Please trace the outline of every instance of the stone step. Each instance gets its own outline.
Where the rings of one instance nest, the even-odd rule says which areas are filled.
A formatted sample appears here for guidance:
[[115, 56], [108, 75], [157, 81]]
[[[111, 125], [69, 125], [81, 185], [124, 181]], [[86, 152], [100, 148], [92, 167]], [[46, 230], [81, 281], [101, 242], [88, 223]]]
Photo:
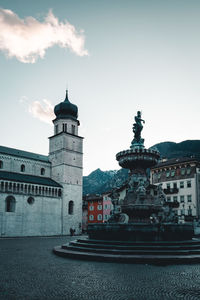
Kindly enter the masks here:
[[103, 242], [102, 244], [98, 243], [84, 243], [82, 240], [81, 243], [78, 239], [78, 241], [74, 241], [70, 242], [70, 245], [76, 247], [83, 247], [89, 248], [87, 247], [93, 248], [102, 249], [108, 249], [125, 250], [123, 249], [132, 250], [144, 250], [148, 248], [149, 249], [156, 250], [163, 249], [163, 250], [167, 249], [178, 250], [200, 249], [200, 243], [196, 244], [185, 243], [184, 245], [182, 244], [168, 245], [170, 244], [162, 244], [164, 245], [156, 244], [152, 245], [152, 244], [141, 245], [137, 243], [129, 245], [108, 244], [104, 242], [106, 241], [101, 241]]
[[105, 253], [115, 255], [135, 255], [133, 254], [144, 255], [148, 254], [151, 255], [188, 255], [199, 254], [200, 256], [200, 249], [196, 250], [186, 249], [182, 250], [166, 249], [158, 249], [160, 250], [151, 249], [147, 248], [142, 250], [134, 249], [135, 250], [125, 249], [121, 250], [117, 249], [108, 249], [104, 248], [98, 249], [100, 248], [80, 247], [76, 246], [76, 247], [69, 245], [63, 245], [62, 248], [65, 249], [72, 251], [86, 252], [97, 253]]
[[200, 239], [196, 238], [195, 238], [191, 240], [179, 241], [121, 241], [103, 240], [85, 239], [78, 239], [77, 242], [84, 243], [84, 244], [88, 243], [99, 244], [116, 245], [130, 246], [133, 245], [133, 246], [138, 245], [145, 245], [143, 246], [149, 245], [147, 246], [153, 245], [151, 246], [157, 245], [155, 246], [164, 245], [186, 245], [184, 244], [191, 245], [200, 245]]
[[108, 262], [119, 262], [128, 263], [151, 264], [161, 265], [166, 264], [179, 264], [186, 263], [184, 264], [199, 263], [200, 261], [200, 255], [196, 254], [190, 255], [151, 255], [147, 254], [143, 255], [139, 254], [129, 255], [128, 254], [124, 255], [117, 254], [117, 255], [103, 253], [85, 252], [73, 251], [68, 249], [64, 249], [60, 246], [56, 246], [58, 247], [54, 247], [53, 252], [57, 255], [68, 258], [70, 258], [88, 260], [94, 260]]

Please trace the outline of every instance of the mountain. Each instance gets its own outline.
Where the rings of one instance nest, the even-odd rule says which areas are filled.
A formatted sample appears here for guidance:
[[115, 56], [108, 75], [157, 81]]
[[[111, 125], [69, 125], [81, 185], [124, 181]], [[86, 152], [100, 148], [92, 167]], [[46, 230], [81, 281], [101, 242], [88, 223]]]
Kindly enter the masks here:
[[116, 187], [120, 187], [126, 180], [128, 176], [128, 170], [124, 169], [107, 171], [103, 171], [98, 168], [98, 169], [94, 171], [87, 176], [83, 176], [83, 195], [90, 194], [100, 194], [109, 191], [113, 188]]
[[160, 153], [162, 158], [170, 158], [185, 157], [189, 157], [193, 156], [200, 157], [200, 140], [187, 140], [179, 143], [169, 142], [165, 142], [159, 143], [149, 148], [157, 148]]
[[[100, 194], [109, 191], [115, 187], [120, 187], [127, 180], [128, 176], [128, 170], [124, 169], [116, 170], [104, 171], [97, 169], [87, 176], [83, 177], [83, 195], [90, 194]], [[159, 143], [149, 148], [156, 148], [160, 153], [162, 158], [166, 158], [171, 159], [169, 158], [188, 157], [194, 156], [200, 159], [200, 140], [187, 140], [179, 143], [171, 142], [165, 142]]]

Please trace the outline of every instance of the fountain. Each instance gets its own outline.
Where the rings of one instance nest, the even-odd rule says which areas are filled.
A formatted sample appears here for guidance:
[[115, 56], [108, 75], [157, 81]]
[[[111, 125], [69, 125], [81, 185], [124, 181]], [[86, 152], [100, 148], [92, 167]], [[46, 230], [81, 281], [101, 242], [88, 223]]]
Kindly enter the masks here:
[[117, 189], [112, 190], [111, 196], [113, 207], [110, 218], [107, 223], [93, 224], [88, 224], [88, 238], [70, 242], [69, 244], [55, 247], [54, 251], [57, 255], [75, 258], [123, 262], [150, 263], [171, 263], [200, 261], [200, 240], [192, 238], [194, 234], [193, 224], [189, 223], [181, 224], [175, 210], [179, 206], [179, 202], [168, 202], [162, 188], [162, 184], [156, 185], [151, 184], [149, 178], [149, 169], [158, 163], [160, 156], [159, 152], [155, 149], [146, 149], [144, 146], [144, 139], [141, 138], [141, 133], [144, 121], [141, 117], [141, 112], [138, 110], [133, 127], [134, 138], [129, 149], [117, 153], [116, 158], [121, 167], [129, 169], [128, 187], [124, 200], [120, 201]]

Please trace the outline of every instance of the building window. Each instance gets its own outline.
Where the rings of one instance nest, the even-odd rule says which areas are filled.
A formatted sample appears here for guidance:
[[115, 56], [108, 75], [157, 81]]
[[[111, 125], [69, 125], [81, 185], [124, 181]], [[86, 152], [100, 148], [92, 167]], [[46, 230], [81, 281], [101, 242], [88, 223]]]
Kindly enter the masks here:
[[171, 176], [174, 177], [175, 175], [175, 170], [172, 170], [171, 172]]
[[21, 172], [25, 172], [25, 165], [23, 163], [21, 166]]
[[55, 125], [55, 134], [58, 134], [58, 125]]
[[68, 214], [71, 215], [74, 213], [74, 202], [73, 201], [69, 201], [68, 208]]
[[89, 215], [89, 220], [92, 221], [94, 220], [94, 216], [93, 215]]
[[16, 205], [16, 201], [14, 197], [12, 196], [8, 196], [6, 199], [6, 212], [15, 212]]
[[102, 205], [98, 205], [97, 208], [98, 210], [102, 210]]
[[106, 215], [108, 214], [104, 215], [104, 219], [107, 220], [108, 220], [108, 215]]
[[27, 203], [31, 205], [33, 204], [35, 200], [34, 199], [33, 197], [29, 197], [27, 200]]
[[181, 215], [185, 215], [185, 209], [181, 209]]
[[102, 214], [98, 214], [97, 218], [98, 220], [102, 220]]
[[104, 209], [108, 209], [108, 205], [106, 203], [104, 206]]
[[186, 171], [187, 175], [189, 175], [191, 172], [191, 168], [189, 167], [188, 166]]
[[90, 211], [93, 211], [94, 210], [94, 206], [90, 205], [89, 208]]
[[171, 201], [171, 197], [167, 197], [167, 201], [170, 202]]
[[184, 201], [184, 195], [181, 195], [180, 198], [180, 202], [183, 203]]
[[192, 195], [187, 195], [187, 202], [192, 202]]
[[41, 168], [41, 175], [45, 175], [45, 169], [43, 168]]
[[75, 135], [75, 125], [72, 125], [71, 129], [72, 127], [72, 134]]
[[161, 177], [161, 173], [158, 173], [157, 177], [158, 179], [158, 181]]
[[67, 123], [63, 123], [62, 126], [63, 124], [63, 132], [67, 132]]
[[180, 188], [184, 188], [184, 181], [181, 181], [180, 184]]
[[181, 175], [185, 175], [185, 168], [181, 168]]
[[177, 196], [173, 196], [173, 201], [176, 202], [177, 202]]
[[167, 189], [170, 189], [170, 183], [167, 183], [166, 186]]
[[173, 188], [176, 189], [177, 189], [177, 183], [175, 181], [173, 184]]
[[190, 188], [191, 186], [191, 180], [187, 181], [187, 187]]
[[0, 169], [4, 168], [3, 167], [3, 161], [0, 160]]
[[167, 170], [166, 175], [166, 177], [169, 177], [170, 176], [170, 172], [171, 171]]

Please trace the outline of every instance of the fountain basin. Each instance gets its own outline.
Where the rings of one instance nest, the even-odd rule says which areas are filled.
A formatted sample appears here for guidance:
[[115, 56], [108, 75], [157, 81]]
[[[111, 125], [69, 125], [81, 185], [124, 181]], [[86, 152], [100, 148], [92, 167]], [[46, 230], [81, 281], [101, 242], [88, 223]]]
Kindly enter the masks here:
[[145, 149], [131, 149], [123, 151], [120, 152], [116, 154], [116, 158], [122, 168], [132, 169], [137, 168], [145, 168], [143, 169], [149, 168], [153, 166], [157, 163], [160, 156], [159, 152], [154, 150], [147, 149], [143, 148]]
[[90, 239], [100, 240], [121, 241], [173, 241], [190, 240], [194, 235], [194, 228], [192, 223], [182, 224], [167, 223], [163, 223], [162, 225], [158, 224], [144, 223], [131, 223], [125, 224], [113, 223], [95, 224], [88, 224], [88, 234]]

